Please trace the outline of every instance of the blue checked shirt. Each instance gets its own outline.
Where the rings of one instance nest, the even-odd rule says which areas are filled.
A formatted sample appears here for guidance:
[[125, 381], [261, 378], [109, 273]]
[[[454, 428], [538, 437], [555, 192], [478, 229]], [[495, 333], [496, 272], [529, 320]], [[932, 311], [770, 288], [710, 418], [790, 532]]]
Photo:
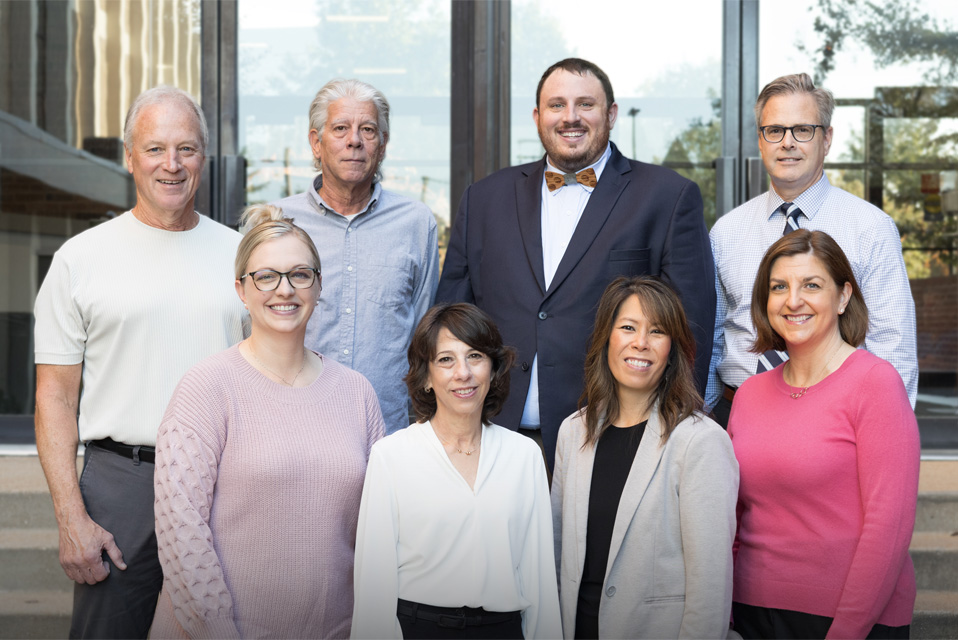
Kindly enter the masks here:
[[[877, 207], [830, 184], [823, 172], [821, 179], [794, 200], [805, 215], [799, 218], [801, 228], [824, 231], [833, 237], [846, 253], [868, 308], [869, 326], [864, 347], [870, 352], [890, 362], [901, 375], [913, 408], [916, 400], [918, 375], [915, 308], [902, 255], [900, 235], [894, 221]], [[711, 230], [710, 237], [716, 269], [717, 309], [713, 351], [705, 404], [714, 408], [722, 392], [722, 383], [737, 387], [756, 371], [758, 355], [748, 351], [756, 337], [750, 315], [751, 295], [759, 264], [767, 248], [781, 238], [786, 220], [778, 208], [784, 201], [772, 189], [722, 216]]]
[[312, 190], [274, 202], [313, 238], [321, 259], [323, 288], [319, 303], [307, 327], [306, 346], [359, 372], [369, 380], [377, 394], [388, 434], [408, 426], [408, 392], [402, 379], [408, 370], [406, 353], [415, 327], [434, 301], [439, 272], [437, 226], [434, 216], [426, 205], [383, 189], [379, 183], [375, 183], [370, 201], [362, 212], [348, 217], [337, 213], [320, 198], [318, 191], [322, 183], [321, 173], [314, 181]]

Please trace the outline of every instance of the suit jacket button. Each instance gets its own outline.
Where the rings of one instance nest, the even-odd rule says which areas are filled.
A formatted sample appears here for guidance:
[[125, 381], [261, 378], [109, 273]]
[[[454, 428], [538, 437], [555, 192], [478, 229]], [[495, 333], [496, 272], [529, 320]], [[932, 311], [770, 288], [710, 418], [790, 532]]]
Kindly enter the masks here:
[[548, 316], [547, 312], [541, 311], [538, 314], [538, 318], [541, 320], [545, 320]]
[[614, 586], [610, 586], [607, 590], [607, 596], [611, 597], [615, 595], [616, 590]]
[[521, 370], [524, 372], [528, 371], [530, 367], [530, 366], [527, 362], [523, 362], [521, 365]]

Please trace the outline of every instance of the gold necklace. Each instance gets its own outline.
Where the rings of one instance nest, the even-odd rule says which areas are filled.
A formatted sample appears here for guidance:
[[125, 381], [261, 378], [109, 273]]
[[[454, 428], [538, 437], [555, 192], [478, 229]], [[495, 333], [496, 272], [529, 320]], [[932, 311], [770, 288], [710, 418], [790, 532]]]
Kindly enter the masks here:
[[[819, 374], [823, 380], [825, 376], [821, 375], [826, 372], [829, 366], [844, 345], [844, 342], [841, 342], [833, 354]], [[813, 383], [807, 386], [801, 387], [799, 392], [790, 392], [790, 397], [794, 399], [798, 399], [804, 396]], [[790, 359], [783, 370], [783, 382], [784, 378], [785, 368], [788, 368], [791, 363]], [[786, 381], [786, 383], [791, 389], [792, 385]]]
[[450, 446], [455, 448], [456, 452], [463, 455], [470, 456], [481, 447], [481, 438], [480, 443], [475, 446], [472, 450], [468, 451], [464, 451], [454, 445], [451, 445], [441, 438], [433, 426], [433, 431], [437, 437], [444, 446]]
[[301, 367], [291, 382], [287, 382], [283, 377], [268, 367], [261, 361], [257, 357], [250, 343], [247, 342], [247, 348], [255, 361], [264, 369], [280, 380], [284, 384], [287, 386], [292, 387], [304, 369], [307, 361], [307, 354], [305, 348], [303, 350], [303, 362]]

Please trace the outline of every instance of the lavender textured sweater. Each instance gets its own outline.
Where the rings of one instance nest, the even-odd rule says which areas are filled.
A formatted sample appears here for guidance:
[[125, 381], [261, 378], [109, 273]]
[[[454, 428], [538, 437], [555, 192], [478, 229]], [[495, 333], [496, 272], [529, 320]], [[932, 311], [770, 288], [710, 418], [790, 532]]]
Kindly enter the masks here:
[[325, 357], [323, 373], [308, 387], [292, 388], [276, 384], [251, 367], [235, 346], [205, 360], [189, 371], [176, 389], [159, 430], [155, 474], [156, 531], [165, 581], [150, 636], [155, 638], [204, 637], [336, 638], [349, 636], [353, 597], [353, 556], [360, 499], [370, 448], [383, 435], [384, 427], [377, 398], [369, 383], [359, 374]]

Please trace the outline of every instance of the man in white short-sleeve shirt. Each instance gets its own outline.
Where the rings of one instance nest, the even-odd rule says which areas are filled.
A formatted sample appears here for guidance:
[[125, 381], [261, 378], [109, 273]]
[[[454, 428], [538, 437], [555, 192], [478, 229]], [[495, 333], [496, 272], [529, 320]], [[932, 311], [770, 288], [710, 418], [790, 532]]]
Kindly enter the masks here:
[[[153, 528], [153, 448], [160, 419], [179, 379], [194, 363], [243, 339], [244, 310], [234, 291], [233, 261], [241, 235], [195, 212], [194, 201], [204, 163], [209, 134], [201, 109], [189, 94], [171, 87], [157, 87], [140, 95], [130, 108], [123, 133], [127, 163], [137, 191], [134, 209], [71, 238], [56, 253], [36, 301], [35, 358], [37, 365], [36, 437], [38, 452], [51, 492], [58, 525], [60, 562], [67, 576], [76, 582], [71, 637], [146, 638], [163, 581]], [[76, 471], [77, 441], [86, 443], [84, 470], [78, 481]]]

